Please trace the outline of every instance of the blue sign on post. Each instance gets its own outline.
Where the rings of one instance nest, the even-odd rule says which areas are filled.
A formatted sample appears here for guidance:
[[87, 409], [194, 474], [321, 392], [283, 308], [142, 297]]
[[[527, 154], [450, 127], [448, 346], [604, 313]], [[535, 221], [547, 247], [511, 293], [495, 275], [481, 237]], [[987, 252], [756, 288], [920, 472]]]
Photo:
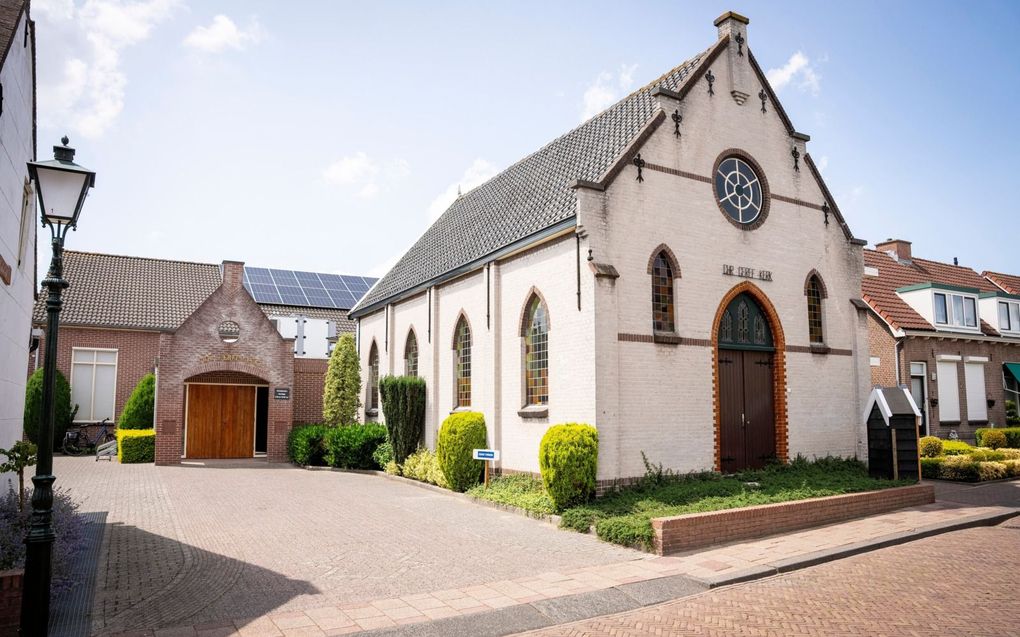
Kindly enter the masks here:
[[499, 460], [499, 451], [490, 449], [473, 449], [473, 459], [478, 460], [490, 460], [495, 461]]

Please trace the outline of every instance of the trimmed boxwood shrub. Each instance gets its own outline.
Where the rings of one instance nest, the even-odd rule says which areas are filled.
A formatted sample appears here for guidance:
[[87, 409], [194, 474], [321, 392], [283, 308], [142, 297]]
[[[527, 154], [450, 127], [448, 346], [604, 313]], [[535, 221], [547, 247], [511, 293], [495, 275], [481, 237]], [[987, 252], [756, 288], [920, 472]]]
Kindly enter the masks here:
[[975, 481], [979, 480], [979, 464], [968, 456], [963, 455], [946, 457], [942, 464], [940, 477], [943, 479], [959, 481]]
[[440, 467], [436, 454], [424, 447], [419, 449], [408, 457], [401, 468], [401, 474], [405, 477], [429, 483], [448, 488], [448, 484]]
[[456, 491], [462, 492], [481, 482], [483, 463], [472, 459], [473, 449], [487, 447], [487, 432], [483, 414], [476, 412], [463, 412], [453, 414], [447, 417], [442, 424], [439, 434], [436, 454], [443, 474], [450, 488]]
[[150, 373], [142, 377], [134, 389], [125, 405], [118, 421], [118, 429], [153, 429], [154, 423], [155, 375]]
[[325, 466], [324, 458], [325, 450], [322, 440], [331, 427], [320, 424], [312, 424], [299, 426], [292, 428], [288, 436], [287, 448], [289, 461], [302, 466]]
[[155, 429], [118, 429], [116, 433], [118, 448], [118, 460], [122, 463], [145, 463], [154, 462], [155, 448]]
[[424, 432], [426, 397], [426, 384], [423, 378], [413, 376], [386, 376], [380, 380], [380, 393], [384, 418], [393, 452], [393, 458], [399, 465], [420, 446]]
[[[42, 403], [44, 370], [40, 368], [33, 373], [27, 382], [24, 412], [24, 430], [29, 440], [35, 444], [39, 444], [38, 433], [42, 416]], [[70, 386], [66, 378], [60, 371], [56, 369], [55, 384], [55, 410], [54, 435], [54, 449], [59, 449], [66, 431], [72, 422], [77, 410], [77, 406], [72, 407]]]
[[1001, 446], [1012, 448], [1020, 448], [1020, 427], [1009, 427], [1005, 428], [980, 428], [975, 431], [977, 446], [990, 446], [984, 439], [989, 432], [1001, 432], [1005, 437], [1005, 444]]
[[942, 455], [950, 456], [957, 455], [965, 455], [971, 453], [975, 448], [963, 441], [957, 440], [943, 440], [942, 443]]
[[539, 450], [539, 465], [544, 485], [558, 510], [588, 501], [594, 494], [597, 471], [598, 445], [598, 434], [595, 428], [586, 424], [567, 423], [550, 427], [541, 440]]
[[942, 477], [941, 472], [944, 457], [923, 457], [920, 459], [921, 467], [921, 477], [927, 479], [939, 479]]
[[1000, 429], [991, 429], [984, 432], [981, 441], [980, 446], [989, 448], [994, 450], [1003, 447], [1007, 447], [1007, 438], [1005, 433]]
[[943, 449], [943, 444], [942, 440], [934, 436], [925, 436], [920, 439], [919, 446], [920, 456], [927, 458], [934, 458], [942, 455]]
[[367, 423], [363, 425], [354, 425], [328, 428], [323, 440], [323, 445], [325, 449], [324, 460], [329, 466], [347, 469], [375, 469], [380, 468], [373, 458], [373, 454], [376, 450], [386, 439], [386, 430], [384, 426], [376, 423]]

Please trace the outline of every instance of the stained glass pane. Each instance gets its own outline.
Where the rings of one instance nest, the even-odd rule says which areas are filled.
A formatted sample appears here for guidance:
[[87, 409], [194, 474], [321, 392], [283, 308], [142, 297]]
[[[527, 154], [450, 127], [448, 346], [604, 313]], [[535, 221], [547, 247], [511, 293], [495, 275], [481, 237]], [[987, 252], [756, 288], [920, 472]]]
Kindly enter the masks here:
[[806, 290], [807, 294], [809, 337], [810, 343], [817, 344], [824, 343], [823, 333], [822, 312], [822, 303], [820, 287], [818, 280], [813, 276], [809, 282]]
[[548, 323], [547, 312], [539, 297], [533, 296], [529, 304], [527, 314], [528, 319], [525, 331], [525, 362], [526, 402], [529, 405], [544, 405], [548, 403], [549, 380], [548, 375]]
[[368, 408], [378, 410], [379, 404], [379, 359], [377, 346], [373, 342], [369, 357], [369, 387]]
[[471, 334], [465, 318], [461, 317], [455, 330], [456, 388], [456, 401], [458, 407], [469, 407], [471, 403]]
[[654, 260], [652, 278], [653, 324], [654, 331], [671, 332], [675, 331], [674, 308], [674, 277], [669, 263], [664, 254], [660, 252]]
[[405, 375], [410, 376], [418, 376], [418, 348], [415, 333], [412, 331], [409, 332], [405, 346]]

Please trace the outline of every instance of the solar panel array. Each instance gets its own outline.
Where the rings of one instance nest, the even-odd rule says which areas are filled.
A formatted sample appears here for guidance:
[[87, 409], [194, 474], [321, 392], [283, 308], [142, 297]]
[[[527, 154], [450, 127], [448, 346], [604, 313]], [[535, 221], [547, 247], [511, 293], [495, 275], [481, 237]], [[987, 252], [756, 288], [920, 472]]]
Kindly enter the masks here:
[[351, 309], [378, 279], [365, 277], [249, 267], [245, 266], [244, 271], [244, 286], [258, 303], [324, 308]]

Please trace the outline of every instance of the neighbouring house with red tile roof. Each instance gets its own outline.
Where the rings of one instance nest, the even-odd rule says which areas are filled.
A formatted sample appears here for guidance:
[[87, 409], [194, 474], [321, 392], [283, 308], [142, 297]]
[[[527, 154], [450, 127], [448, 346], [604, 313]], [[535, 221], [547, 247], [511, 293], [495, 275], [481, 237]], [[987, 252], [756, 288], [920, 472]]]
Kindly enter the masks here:
[[981, 274], [968, 267], [913, 257], [909, 241], [891, 239], [864, 251], [865, 267], [861, 296], [871, 310], [868, 317], [871, 374], [873, 385], [908, 385], [922, 412], [922, 433], [948, 437], [953, 430], [963, 439], [973, 440], [976, 427], [1006, 425], [1005, 400], [1017, 401], [1020, 368], [1020, 276], [985, 272]]

